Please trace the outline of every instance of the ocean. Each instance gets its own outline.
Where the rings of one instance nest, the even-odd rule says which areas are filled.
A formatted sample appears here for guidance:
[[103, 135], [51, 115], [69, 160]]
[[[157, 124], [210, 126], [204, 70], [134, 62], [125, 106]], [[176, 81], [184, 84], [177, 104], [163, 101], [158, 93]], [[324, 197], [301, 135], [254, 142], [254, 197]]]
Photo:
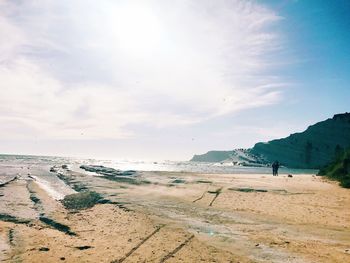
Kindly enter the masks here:
[[[271, 174], [271, 167], [258, 167], [240, 166], [224, 163], [209, 163], [201, 162], [179, 161], [158, 161], [126, 160], [119, 160], [97, 159], [87, 158], [65, 157], [45, 156], [23, 155], [0, 155], [0, 165], [2, 164], [17, 166], [43, 166], [47, 167], [57, 165], [62, 165], [64, 164], [78, 168], [81, 164], [101, 165], [121, 170], [151, 171], [184, 172], [215, 174]], [[296, 169], [281, 167], [278, 173], [285, 174], [316, 174], [319, 170], [311, 169]]]

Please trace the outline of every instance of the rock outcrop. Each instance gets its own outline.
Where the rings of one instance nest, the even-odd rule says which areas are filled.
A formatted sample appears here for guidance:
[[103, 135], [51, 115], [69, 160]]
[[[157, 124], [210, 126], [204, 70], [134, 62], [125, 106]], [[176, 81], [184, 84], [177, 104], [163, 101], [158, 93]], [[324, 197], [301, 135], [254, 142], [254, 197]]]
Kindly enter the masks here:
[[133, 170], [128, 170], [124, 171], [117, 169], [107, 167], [100, 165], [81, 165], [80, 168], [86, 171], [95, 173], [102, 176], [104, 178], [112, 181], [116, 181], [122, 183], [133, 184], [137, 185], [144, 184], [148, 184], [151, 183], [147, 180], [146, 180], [139, 176], [140, 175], [137, 171]]
[[189, 161], [204, 162], [212, 162], [231, 163], [235, 165], [245, 165], [256, 166], [265, 165], [266, 161], [251, 153], [249, 149], [234, 149], [236, 150], [228, 151], [210, 151], [204, 154], [200, 155], [194, 155], [192, 159]]
[[210, 151], [205, 154], [199, 155], [194, 155], [190, 161], [203, 162], [220, 162], [230, 158], [233, 155], [234, 151]]
[[100, 165], [81, 165], [80, 168], [87, 171], [92, 172], [106, 176], [134, 176], [136, 175], [136, 171], [132, 170], [123, 171], [112, 168], [107, 167]]

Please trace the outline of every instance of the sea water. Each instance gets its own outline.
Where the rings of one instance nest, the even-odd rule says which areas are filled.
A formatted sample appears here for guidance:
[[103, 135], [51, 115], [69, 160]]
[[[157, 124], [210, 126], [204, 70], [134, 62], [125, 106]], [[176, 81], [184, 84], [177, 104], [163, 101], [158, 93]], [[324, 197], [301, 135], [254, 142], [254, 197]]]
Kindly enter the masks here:
[[[78, 167], [83, 164], [100, 165], [117, 169], [124, 170], [149, 171], [187, 172], [216, 174], [271, 174], [271, 167], [261, 167], [239, 166], [228, 163], [211, 163], [201, 162], [179, 161], [156, 161], [127, 160], [89, 159], [85, 158], [45, 156], [19, 155], [0, 155], [0, 165], [13, 166], [17, 167], [24, 166], [36, 166], [49, 167], [54, 165], [59, 166], [65, 164], [69, 166], [73, 166]], [[319, 170], [311, 169], [294, 169], [283, 167], [278, 171], [282, 174], [316, 174]]]

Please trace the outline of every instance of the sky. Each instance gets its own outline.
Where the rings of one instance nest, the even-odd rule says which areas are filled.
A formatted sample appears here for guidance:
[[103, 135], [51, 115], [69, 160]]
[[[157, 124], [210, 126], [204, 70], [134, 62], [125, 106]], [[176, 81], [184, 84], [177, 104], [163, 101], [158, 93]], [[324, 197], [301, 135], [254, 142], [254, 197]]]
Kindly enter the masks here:
[[34, 0], [0, 0], [0, 153], [69, 156], [116, 159], [171, 160], [188, 160], [194, 155], [211, 150], [228, 150], [252, 147], [256, 142], [285, 137], [291, 133], [303, 131], [311, 124], [327, 119], [338, 113], [350, 111], [350, 0], [215, 0], [179, 0], [175, 1], [153, 0], [78, 0], [74, 1]]

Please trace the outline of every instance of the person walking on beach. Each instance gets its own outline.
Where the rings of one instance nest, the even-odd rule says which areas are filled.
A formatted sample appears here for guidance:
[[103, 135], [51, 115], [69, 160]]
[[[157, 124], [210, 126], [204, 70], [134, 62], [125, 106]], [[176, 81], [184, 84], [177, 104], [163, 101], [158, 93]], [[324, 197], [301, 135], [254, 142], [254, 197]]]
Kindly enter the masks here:
[[272, 164], [272, 168], [273, 176], [278, 176], [279, 162], [277, 160]]

